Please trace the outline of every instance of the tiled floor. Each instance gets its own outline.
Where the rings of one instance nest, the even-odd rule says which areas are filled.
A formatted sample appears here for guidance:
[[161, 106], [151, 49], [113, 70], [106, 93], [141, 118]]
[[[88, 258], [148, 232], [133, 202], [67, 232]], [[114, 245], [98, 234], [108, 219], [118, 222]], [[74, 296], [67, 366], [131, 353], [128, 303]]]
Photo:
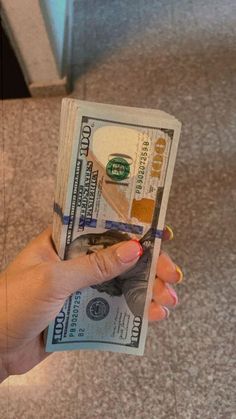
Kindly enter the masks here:
[[[23, 377], [12, 377], [0, 387], [0, 416], [4, 419], [32, 418], [75, 419], [235, 419], [235, 360], [236, 238], [236, 121], [236, 3], [232, 0], [159, 0], [132, 0], [128, 2], [124, 0], [80, 0], [75, 3], [74, 28], [73, 72], [75, 83], [73, 95], [83, 99], [137, 106], [159, 108], [173, 114], [183, 122], [183, 129], [169, 205], [167, 220], [175, 229], [175, 239], [167, 249], [185, 271], [185, 282], [179, 287], [180, 305], [167, 321], [150, 327], [145, 358], [138, 358], [109, 353], [77, 352], [56, 354]], [[5, 179], [0, 179], [1, 189], [5, 185], [4, 221], [0, 239], [0, 246], [6, 260], [11, 260], [24, 245], [50, 222], [56, 162], [60, 103], [59, 99], [7, 101], [3, 103], [4, 133], [1, 140], [4, 145]]]

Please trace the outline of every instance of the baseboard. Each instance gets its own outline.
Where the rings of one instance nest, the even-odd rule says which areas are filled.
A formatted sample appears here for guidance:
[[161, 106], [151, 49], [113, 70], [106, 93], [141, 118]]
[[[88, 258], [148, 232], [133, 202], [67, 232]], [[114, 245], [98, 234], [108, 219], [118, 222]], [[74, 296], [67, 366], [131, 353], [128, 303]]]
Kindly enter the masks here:
[[33, 97], [63, 96], [67, 95], [69, 92], [69, 85], [67, 76], [65, 76], [65, 77], [59, 80], [53, 81], [48, 84], [42, 83], [33, 83], [29, 85], [28, 86], [29, 89], [32, 96]]

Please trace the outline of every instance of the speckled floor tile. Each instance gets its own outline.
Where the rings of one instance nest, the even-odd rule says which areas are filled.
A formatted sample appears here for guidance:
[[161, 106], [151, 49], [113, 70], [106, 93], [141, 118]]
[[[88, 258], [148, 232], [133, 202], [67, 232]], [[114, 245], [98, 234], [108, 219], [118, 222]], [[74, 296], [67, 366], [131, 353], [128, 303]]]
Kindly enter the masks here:
[[[72, 352], [68, 353], [54, 354], [45, 360], [33, 370], [26, 374], [21, 376], [16, 376], [8, 378], [1, 386], [1, 413], [2, 411], [2, 400], [5, 407], [5, 415], [0, 416], [5, 419], [18, 419], [22, 418], [27, 419], [37, 418], [42, 419], [46, 418], [61, 419], [62, 417], [66, 419], [77, 419], [77, 386], [80, 381], [80, 377], [77, 373], [75, 366], [80, 355]], [[77, 383], [76, 385], [71, 385], [70, 382]]]
[[29, 240], [40, 232], [51, 222], [52, 214], [53, 195], [55, 180], [58, 142], [61, 98], [45, 100], [32, 100], [10, 101], [4, 102], [4, 137], [6, 177], [5, 182], [5, 225], [7, 256], [7, 261], [11, 260], [16, 254]]

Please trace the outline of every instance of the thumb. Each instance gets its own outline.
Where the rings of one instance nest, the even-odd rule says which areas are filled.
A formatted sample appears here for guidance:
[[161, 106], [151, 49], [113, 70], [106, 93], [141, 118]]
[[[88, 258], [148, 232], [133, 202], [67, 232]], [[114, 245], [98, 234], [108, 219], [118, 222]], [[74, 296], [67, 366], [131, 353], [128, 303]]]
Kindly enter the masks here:
[[141, 244], [136, 240], [131, 240], [122, 242], [92, 254], [80, 256], [74, 259], [60, 262], [58, 266], [60, 272], [57, 272], [57, 282], [62, 292], [62, 288], [69, 295], [82, 288], [108, 281], [130, 269], [139, 259], [143, 252]]

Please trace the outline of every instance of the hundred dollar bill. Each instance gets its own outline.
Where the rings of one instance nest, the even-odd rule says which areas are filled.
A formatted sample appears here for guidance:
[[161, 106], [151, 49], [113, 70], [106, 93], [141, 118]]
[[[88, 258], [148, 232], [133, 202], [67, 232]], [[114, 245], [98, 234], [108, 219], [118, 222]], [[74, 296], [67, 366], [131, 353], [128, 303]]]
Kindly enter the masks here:
[[142, 355], [144, 351], [148, 320], [148, 309], [152, 296], [152, 290], [163, 231], [167, 204], [172, 178], [180, 133], [181, 125], [175, 118], [161, 111], [98, 104], [69, 99], [64, 99], [62, 103], [58, 171], [53, 220], [53, 239], [59, 255], [63, 259], [70, 259], [82, 254], [88, 254], [122, 241], [134, 238], [139, 240], [144, 250], [143, 254], [133, 269], [105, 283], [79, 290], [68, 298], [55, 320], [49, 325], [46, 336], [46, 352], [55, 351], [81, 349], [91, 349], [111, 351]]

